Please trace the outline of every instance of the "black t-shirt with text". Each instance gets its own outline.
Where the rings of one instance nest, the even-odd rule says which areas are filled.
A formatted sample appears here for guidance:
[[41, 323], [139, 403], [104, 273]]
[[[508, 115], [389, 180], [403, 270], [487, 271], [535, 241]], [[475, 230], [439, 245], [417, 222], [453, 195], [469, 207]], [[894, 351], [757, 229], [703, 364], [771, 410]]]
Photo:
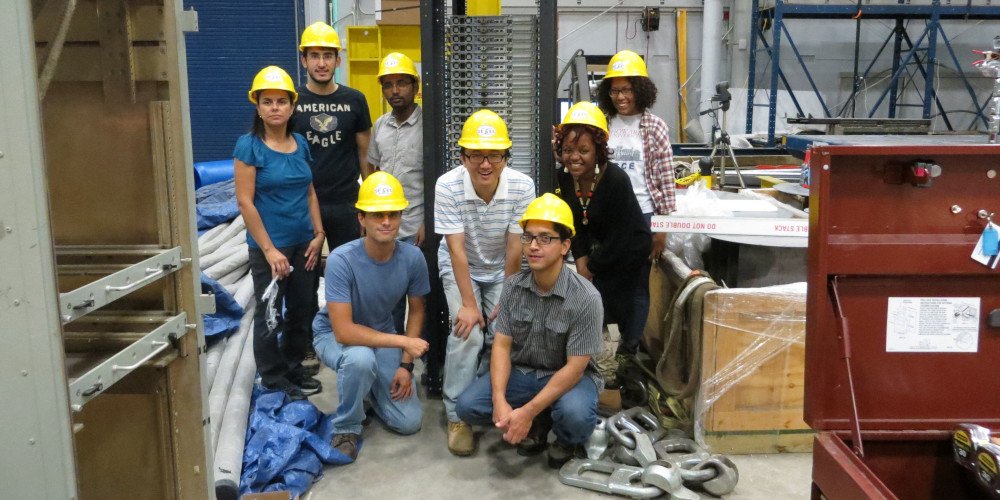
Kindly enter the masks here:
[[353, 206], [357, 202], [360, 168], [355, 133], [369, 131], [372, 125], [367, 102], [361, 92], [340, 84], [336, 91], [328, 95], [317, 95], [303, 86], [297, 90], [299, 95], [292, 123], [293, 130], [303, 135], [309, 144], [313, 160], [311, 165], [314, 185], [320, 205], [328, 205], [348, 203]]

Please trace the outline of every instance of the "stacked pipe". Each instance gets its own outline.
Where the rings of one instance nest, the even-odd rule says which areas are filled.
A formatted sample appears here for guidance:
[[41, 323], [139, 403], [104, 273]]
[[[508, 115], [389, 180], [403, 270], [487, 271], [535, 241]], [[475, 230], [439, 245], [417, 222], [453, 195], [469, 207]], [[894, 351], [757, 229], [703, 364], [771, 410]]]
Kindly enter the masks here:
[[245, 224], [241, 215], [230, 223], [217, 226], [207, 231], [199, 237], [199, 258], [201, 270], [208, 277], [217, 281], [231, 294], [244, 311], [238, 330], [227, 339], [221, 339], [209, 347], [206, 358], [210, 424], [216, 483], [216, 496], [221, 499], [238, 499], [240, 473], [242, 469], [246, 429], [256, 369], [253, 351], [253, 284], [250, 276]]

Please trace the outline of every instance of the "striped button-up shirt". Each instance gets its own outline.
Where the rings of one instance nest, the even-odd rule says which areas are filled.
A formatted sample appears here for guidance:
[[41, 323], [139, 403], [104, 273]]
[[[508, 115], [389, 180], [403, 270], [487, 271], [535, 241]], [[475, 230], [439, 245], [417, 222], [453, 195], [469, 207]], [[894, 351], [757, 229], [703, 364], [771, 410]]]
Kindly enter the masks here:
[[674, 173], [674, 163], [667, 125], [662, 119], [647, 110], [644, 111], [639, 124], [643, 146], [643, 153], [645, 164], [645, 179], [653, 202], [655, 215], [667, 215], [676, 210], [676, 201]]
[[591, 282], [564, 266], [551, 291], [545, 295], [537, 288], [531, 270], [524, 270], [512, 276], [506, 281], [499, 303], [499, 312], [493, 328], [497, 335], [506, 335], [512, 338], [511, 361], [514, 368], [526, 373], [535, 373], [539, 376], [550, 376], [566, 365], [568, 356], [591, 356], [585, 375], [591, 377], [600, 392], [603, 387], [603, 379], [599, 373], [594, 357], [602, 351], [601, 333], [603, 320], [603, 308], [600, 295]]
[[[520, 218], [535, 196], [534, 184], [530, 177], [507, 167], [503, 168], [495, 194], [489, 203], [482, 200], [476, 193], [466, 168], [460, 166], [442, 175], [436, 183], [434, 214], [435, 233], [443, 235], [464, 233], [466, 254], [472, 279], [483, 282], [498, 283], [503, 281], [506, 252], [506, 233], [519, 234], [523, 232], [519, 224]], [[439, 267], [442, 275], [452, 270], [451, 256], [444, 237], [438, 252]]]

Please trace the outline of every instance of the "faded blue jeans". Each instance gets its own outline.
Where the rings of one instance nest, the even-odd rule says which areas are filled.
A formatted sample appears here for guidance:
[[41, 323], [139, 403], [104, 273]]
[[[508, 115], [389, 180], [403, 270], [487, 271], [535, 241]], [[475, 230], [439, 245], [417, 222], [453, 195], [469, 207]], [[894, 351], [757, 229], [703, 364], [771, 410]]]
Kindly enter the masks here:
[[364, 399], [369, 395], [375, 412], [390, 429], [401, 434], [413, 434], [421, 429], [422, 409], [417, 393], [415, 379], [411, 398], [399, 401], [392, 400], [390, 393], [390, 384], [399, 366], [402, 353], [399, 348], [375, 348], [364, 346], [342, 346], [334, 337], [328, 316], [320, 312], [313, 322], [313, 344], [318, 357], [323, 363], [336, 371], [339, 402], [333, 420], [334, 432], [360, 434], [365, 416]]
[[[453, 272], [449, 270], [441, 274], [442, 283], [449, 310], [449, 329], [447, 339], [442, 388], [444, 405], [449, 422], [456, 422], [460, 420], [455, 410], [455, 405], [459, 396], [476, 378], [480, 373], [480, 358], [484, 345], [492, 345], [492, 333], [483, 331], [478, 325], [474, 326], [467, 339], [461, 339], [453, 334], [454, 319], [462, 304], [461, 296]], [[477, 302], [487, 323], [490, 315], [498, 303], [503, 287], [503, 280], [495, 283], [477, 281], [473, 279], [472, 286]]]
[[[554, 402], [551, 407], [552, 412], [553, 430], [559, 443], [566, 445], [576, 445], [583, 444], [593, 432], [597, 422], [597, 408], [598, 396], [596, 383], [585, 373], [576, 385]], [[479, 376], [458, 398], [456, 409], [458, 416], [468, 424], [488, 425], [492, 423], [493, 407], [490, 374]], [[506, 400], [515, 409], [521, 407], [537, 395], [551, 379], [552, 375], [538, 376], [534, 373], [524, 373], [512, 366], [506, 389]]]

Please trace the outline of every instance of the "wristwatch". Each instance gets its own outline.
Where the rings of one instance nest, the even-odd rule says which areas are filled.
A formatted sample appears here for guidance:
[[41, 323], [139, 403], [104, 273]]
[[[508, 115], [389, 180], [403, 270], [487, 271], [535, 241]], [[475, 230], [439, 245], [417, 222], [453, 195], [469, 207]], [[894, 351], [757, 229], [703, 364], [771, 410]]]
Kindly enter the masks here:
[[411, 373], [413, 372], [414, 368], [414, 363], [412, 362], [401, 362], [399, 366], [400, 367], [405, 369]]

